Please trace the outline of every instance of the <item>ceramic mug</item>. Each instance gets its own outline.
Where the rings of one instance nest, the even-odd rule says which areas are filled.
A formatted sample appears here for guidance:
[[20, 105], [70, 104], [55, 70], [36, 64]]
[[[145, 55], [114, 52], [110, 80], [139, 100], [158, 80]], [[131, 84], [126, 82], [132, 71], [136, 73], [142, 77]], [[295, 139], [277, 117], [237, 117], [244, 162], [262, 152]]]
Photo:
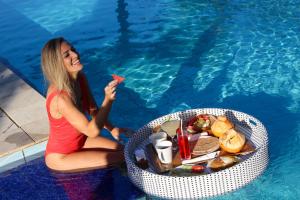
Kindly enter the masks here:
[[158, 142], [155, 146], [156, 151], [158, 155], [159, 160], [163, 163], [165, 164], [169, 164], [172, 163], [172, 142], [167, 140], [162, 141]]

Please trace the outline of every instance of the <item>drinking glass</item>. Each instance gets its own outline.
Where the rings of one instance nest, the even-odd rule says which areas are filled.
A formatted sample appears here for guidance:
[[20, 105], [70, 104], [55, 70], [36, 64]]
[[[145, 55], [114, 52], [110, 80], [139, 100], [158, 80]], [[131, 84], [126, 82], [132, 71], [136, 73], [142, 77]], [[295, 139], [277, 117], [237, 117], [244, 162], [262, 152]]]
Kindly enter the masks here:
[[191, 152], [190, 150], [188, 138], [188, 134], [187, 130], [180, 131], [182, 130], [179, 127], [176, 132], [177, 133], [177, 137], [179, 149], [180, 155], [182, 160], [192, 159], [191, 158]]

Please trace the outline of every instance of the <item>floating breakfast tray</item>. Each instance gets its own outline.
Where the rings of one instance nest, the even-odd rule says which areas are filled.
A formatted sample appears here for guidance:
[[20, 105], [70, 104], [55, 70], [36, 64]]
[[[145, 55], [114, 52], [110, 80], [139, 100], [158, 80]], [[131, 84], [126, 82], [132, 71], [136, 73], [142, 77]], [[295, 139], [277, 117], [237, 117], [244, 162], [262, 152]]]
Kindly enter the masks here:
[[[129, 177], [134, 184], [146, 193], [152, 196], [163, 198], [188, 199], [193, 199], [209, 197], [220, 195], [237, 189], [249, 183], [261, 174], [266, 168], [269, 160], [268, 153], [268, 138], [266, 129], [260, 121], [253, 117], [247, 114], [233, 110], [213, 108], [204, 108], [202, 109], [195, 109], [178, 112], [163, 116], [157, 119], [152, 121], [141, 128], [135, 133], [125, 146], [125, 157], [127, 165]], [[139, 146], [146, 141], [151, 133], [153, 128], [170, 119], [182, 119], [186, 121], [192, 117], [200, 114], [225, 115], [231, 122], [235, 124], [235, 129], [245, 134], [246, 138], [252, 142], [256, 146], [256, 151], [253, 153], [245, 160], [229, 168], [216, 172], [208, 174], [183, 177], [163, 175], [147, 170], [143, 170], [136, 165], [134, 153]]]

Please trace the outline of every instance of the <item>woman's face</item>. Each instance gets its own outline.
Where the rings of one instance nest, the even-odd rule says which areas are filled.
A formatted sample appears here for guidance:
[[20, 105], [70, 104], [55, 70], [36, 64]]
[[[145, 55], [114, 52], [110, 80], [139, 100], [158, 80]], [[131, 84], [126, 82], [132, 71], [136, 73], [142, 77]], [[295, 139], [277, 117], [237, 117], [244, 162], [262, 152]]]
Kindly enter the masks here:
[[61, 52], [63, 60], [64, 65], [67, 70], [71, 75], [74, 78], [76, 78], [77, 74], [83, 67], [83, 66], [80, 62], [79, 54], [76, 51], [73, 47], [66, 42], [63, 42], [61, 45]]

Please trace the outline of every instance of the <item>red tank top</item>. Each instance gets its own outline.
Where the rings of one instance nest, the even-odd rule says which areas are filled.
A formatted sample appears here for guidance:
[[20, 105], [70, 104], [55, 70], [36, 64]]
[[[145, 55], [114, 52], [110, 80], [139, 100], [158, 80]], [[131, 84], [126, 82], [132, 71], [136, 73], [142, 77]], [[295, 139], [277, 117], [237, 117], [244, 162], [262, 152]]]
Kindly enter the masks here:
[[68, 154], [80, 150], [83, 146], [86, 140], [87, 136], [81, 133], [76, 129], [63, 117], [62, 117], [58, 119], [53, 118], [50, 113], [50, 104], [53, 98], [57, 95], [68, 95], [68, 93], [63, 91], [62, 92], [58, 91], [53, 91], [48, 97], [46, 101], [46, 107], [50, 126], [50, 130], [48, 142], [46, 148], [45, 156], [46, 156], [50, 153], [55, 153]]

